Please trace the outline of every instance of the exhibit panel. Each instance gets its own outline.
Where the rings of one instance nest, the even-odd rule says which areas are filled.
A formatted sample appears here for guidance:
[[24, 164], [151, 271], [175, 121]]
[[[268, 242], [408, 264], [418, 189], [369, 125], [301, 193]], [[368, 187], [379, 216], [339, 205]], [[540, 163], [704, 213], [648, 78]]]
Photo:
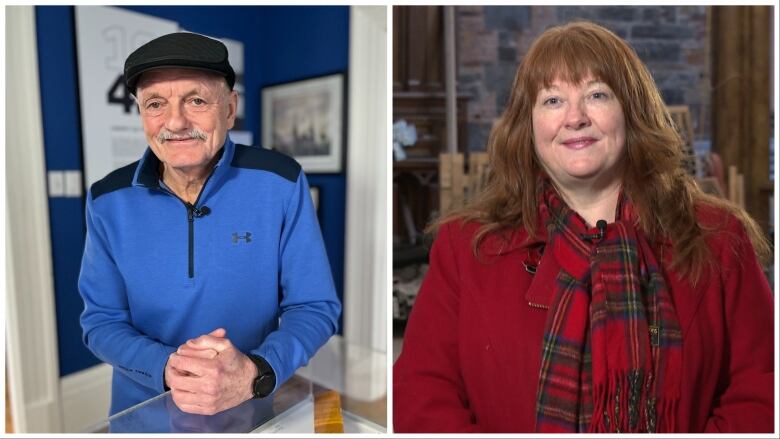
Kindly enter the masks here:
[[261, 399], [251, 399], [238, 406], [210, 416], [185, 413], [176, 406], [169, 391], [114, 415], [89, 428], [87, 432], [98, 433], [351, 433], [386, 433], [386, 353], [347, 342], [340, 336], [333, 336], [317, 353], [306, 367], [302, 368], [270, 397]]

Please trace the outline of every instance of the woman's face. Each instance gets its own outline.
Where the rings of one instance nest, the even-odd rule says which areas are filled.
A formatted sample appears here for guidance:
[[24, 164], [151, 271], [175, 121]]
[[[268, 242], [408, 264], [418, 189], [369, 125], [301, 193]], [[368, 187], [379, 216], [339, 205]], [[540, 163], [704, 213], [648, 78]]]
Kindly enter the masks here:
[[625, 120], [621, 105], [611, 88], [605, 83], [588, 76], [578, 85], [557, 80], [548, 88], [540, 90], [533, 107], [532, 117], [535, 151], [545, 170], [555, 183], [565, 189], [577, 189], [586, 185], [605, 187], [620, 179], [620, 169], [625, 148]]

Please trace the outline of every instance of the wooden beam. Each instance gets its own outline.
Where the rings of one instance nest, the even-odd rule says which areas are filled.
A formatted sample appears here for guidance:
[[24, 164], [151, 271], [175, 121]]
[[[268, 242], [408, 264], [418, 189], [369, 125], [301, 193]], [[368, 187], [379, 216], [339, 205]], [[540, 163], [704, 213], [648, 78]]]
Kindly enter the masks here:
[[744, 199], [746, 209], [765, 231], [769, 231], [769, 201], [766, 189], [769, 185], [769, 163], [770, 103], [771, 97], [770, 80], [771, 6], [713, 6], [712, 10], [713, 92], [712, 106], [713, 110], [713, 151], [721, 155], [725, 168], [737, 166], [738, 172], [745, 176]]

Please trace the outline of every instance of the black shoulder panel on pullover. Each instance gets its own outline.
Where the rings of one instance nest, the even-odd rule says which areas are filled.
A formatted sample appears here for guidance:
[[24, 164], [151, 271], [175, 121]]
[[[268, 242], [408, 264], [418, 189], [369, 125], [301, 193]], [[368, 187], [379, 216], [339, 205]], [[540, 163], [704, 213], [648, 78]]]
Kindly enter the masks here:
[[132, 186], [133, 178], [139, 161], [137, 161], [118, 169], [114, 170], [102, 179], [94, 183], [91, 187], [91, 193], [93, 201], [100, 196], [123, 188]]
[[292, 158], [279, 152], [259, 147], [248, 146], [236, 144], [234, 155], [231, 165], [235, 167], [268, 171], [276, 174], [294, 183], [297, 181], [301, 166]]

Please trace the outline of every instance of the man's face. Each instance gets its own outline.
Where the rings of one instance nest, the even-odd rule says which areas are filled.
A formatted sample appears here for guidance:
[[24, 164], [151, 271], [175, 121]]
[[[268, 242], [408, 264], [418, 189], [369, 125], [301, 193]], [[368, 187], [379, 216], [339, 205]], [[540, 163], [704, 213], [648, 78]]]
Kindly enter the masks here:
[[166, 168], [173, 168], [182, 173], [198, 175], [207, 169], [211, 161], [223, 145], [228, 130], [234, 126], [237, 104], [237, 93], [229, 90], [224, 79], [218, 75], [196, 70], [171, 68], [150, 71], [143, 74], [137, 86], [137, 97], [144, 130], [147, 141], [155, 155], [164, 163]]

